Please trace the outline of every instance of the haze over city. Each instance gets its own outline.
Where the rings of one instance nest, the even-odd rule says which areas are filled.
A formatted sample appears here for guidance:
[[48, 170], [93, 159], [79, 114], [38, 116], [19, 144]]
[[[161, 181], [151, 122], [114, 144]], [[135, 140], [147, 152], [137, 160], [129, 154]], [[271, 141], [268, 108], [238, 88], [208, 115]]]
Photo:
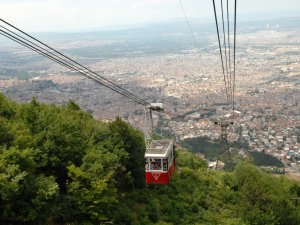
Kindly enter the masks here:
[[[127, 0], [123, 1], [117, 0], [88, 0], [42, 0], [8, 0], [10, 1], [0, 0], [0, 16], [28, 31], [43, 31], [47, 32], [56, 31], [64, 32], [77, 31], [86, 31], [104, 29], [110, 29], [116, 27], [129, 26], [140, 24], [148, 24], [150, 23], [183, 18], [183, 16], [177, 0]], [[300, 9], [300, 2], [297, 0], [243, 0], [238, 2], [237, 9], [238, 22], [245, 20], [270, 19], [278, 17], [293, 16], [299, 15]], [[205, 21], [213, 21], [212, 1], [208, 0], [183, 0], [182, 3], [189, 18], [201, 18]], [[219, 0], [215, 2], [219, 5]]]

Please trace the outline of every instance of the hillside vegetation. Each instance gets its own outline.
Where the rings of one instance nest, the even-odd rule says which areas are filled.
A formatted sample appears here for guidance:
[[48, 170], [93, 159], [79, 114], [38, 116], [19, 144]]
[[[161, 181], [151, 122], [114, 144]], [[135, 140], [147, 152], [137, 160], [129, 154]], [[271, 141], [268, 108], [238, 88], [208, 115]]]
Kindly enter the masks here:
[[33, 100], [26, 104], [17, 104], [0, 95], [0, 224], [134, 224], [212, 224], [255, 224], [259, 225], [272, 224], [300, 224], [300, 206], [295, 204], [294, 198], [300, 197], [300, 184], [282, 177], [277, 178], [259, 170], [253, 165], [245, 162], [239, 164], [233, 172], [215, 171], [208, 170], [206, 162], [184, 149], [177, 149], [176, 172], [170, 185], [144, 187], [144, 154], [145, 148], [143, 134], [118, 118], [111, 123], [103, 123], [94, 119], [89, 114], [84, 112], [72, 101], [62, 106], [46, 105]]

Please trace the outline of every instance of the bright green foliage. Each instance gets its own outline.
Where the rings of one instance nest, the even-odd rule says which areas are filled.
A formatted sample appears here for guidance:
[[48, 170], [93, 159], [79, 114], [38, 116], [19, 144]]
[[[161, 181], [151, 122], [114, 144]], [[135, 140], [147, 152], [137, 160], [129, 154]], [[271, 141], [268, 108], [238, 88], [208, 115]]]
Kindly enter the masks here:
[[[76, 204], [72, 207], [79, 209], [77, 217], [83, 217], [88, 214], [92, 221], [98, 222], [109, 220], [108, 216], [113, 206], [117, 201], [117, 190], [114, 186], [114, 175], [119, 167], [118, 156], [103, 149], [89, 149], [84, 158], [81, 167], [77, 167], [73, 164], [68, 167], [70, 177], [72, 181], [68, 185], [68, 194], [72, 197], [72, 201]], [[72, 213], [74, 217], [74, 212], [72, 212]]]
[[[139, 187], [144, 184], [144, 171], [140, 171], [144, 166], [143, 154], [145, 149], [142, 133], [134, 129], [119, 119], [110, 124], [102, 123], [93, 119], [90, 115], [80, 110], [79, 106], [72, 101], [60, 107], [53, 105], [48, 106], [38, 102], [34, 99], [28, 104], [19, 105], [9, 101], [0, 94], [0, 103], [1, 107], [0, 116], [0, 177], [1, 181], [0, 186], [1, 199], [0, 206], [0, 223], [5, 222], [5, 224], [15, 223], [52, 221], [80, 221], [100, 223], [111, 219], [112, 209], [118, 202], [118, 188], [124, 190], [132, 186]], [[124, 189], [119, 181], [124, 179]]]
[[0, 93], [0, 116], [8, 119], [15, 115], [14, 107], [16, 107], [15, 104], [7, 99]]
[[175, 150], [178, 152], [180, 151], [180, 157], [176, 159], [176, 164], [180, 167], [188, 167], [192, 169], [197, 169], [202, 167], [207, 168], [207, 162], [203, 160], [198, 156], [191, 154], [187, 151], [179, 148]]
[[8, 126], [9, 126], [9, 121], [5, 118], [0, 116], [0, 143], [2, 143], [6, 145], [8, 148], [11, 144], [12, 139], [13, 141], [13, 136], [11, 135], [10, 130]]
[[235, 172], [239, 191], [239, 195], [241, 199], [239, 210], [243, 218], [253, 224], [297, 224], [300, 218], [292, 213], [296, 213], [296, 209], [290, 200], [291, 196], [290, 190], [291, 186], [291, 183], [284, 179], [275, 179], [265, 173], [264, 173], [252, 165], [248, 164], [242, 164], [237, 167]]
[[3, 150], [0, 156], [0, 198], [1, 202], [0, 205], [1, 221], [7, 224], [38, 220], [46, 217], [50, 215], [49, 207], [52, 203], [52, 200], [57, 197], [58, 187], [53, 177], [47, 177], [42, 174], [38, 174], [36, 170], [37, 169], [37, 165], [35, 161], [35, 155], [33, 151], [28, 149], [20, 150], [13, 147], [12, 148]]
[[[115, 213], [115, 224], [191, 224], [212, 225], [217, 224], [224, 225], [275, 224], [292, 224], [297, 225], [300, 221], [299, 213], [300, 207], [295, 205], [290, 199], [293, 196], [297, 196], [300, 189], [300, 185], [283, 178], [276, 178], [260, 170], [254, 166], [246, 162], [240, 163], [234, 172], [211, 171], [206, 168], [207, 164], [200, 158], [182, 149], [177, 150], [177, 170], [170, 184], [166, 186], [151, 186], [144, 190], [137, 190], [131, 193], [127, 194], [119, 200], [118, 208]], [[131, 209], [127, 209], [129, 205]]]
[[110, 130], [111, 134], [110, 138], [113, 145], [117, 146], [122, 149], [127, 153], [127, 157], [124, 158], [121, 162], [124, 168], [121, 173], [118, 174], [118, 181], [120, 184], [120, 188], [127, 191], [131, 187], [135, 187], [139, 188], [144, 186], [144, 177], [145, 169], [144, 165], [145, 161], [144, 158], [145, 146], [144, 139], [142, 133], [136, 130], [131, 127], [126, 123], [119, 118], [115, 118], [117, 119], [109, 125]]
[[8, 100], [0, 94], [0, 224], [67, 224], [74, 225], [89, 224], [168, 225], [175, 224], [222, 225], [283, 224], [296, 225], [300, 224], [300, 203], [297, 207], [293, 199], [300, 198], [300, 184], [281, 177], [274, 177], [260, 170], [248, 162], [236, 160], [238, 165], [233, 172], [207, 170], [207, 163], [197, 156], [183, 149], [176, 149], [176, 171], [169, 185], [144, 187], [144, 156], [145, 146], [142, 133], [118, 118], [112, 123], [103, 123], [94, 119], [88, 114], [84, 112], [72, 101], [62, 106], [46, 105], [38, 102], [34, 99], [28, 104], [16, 104]]

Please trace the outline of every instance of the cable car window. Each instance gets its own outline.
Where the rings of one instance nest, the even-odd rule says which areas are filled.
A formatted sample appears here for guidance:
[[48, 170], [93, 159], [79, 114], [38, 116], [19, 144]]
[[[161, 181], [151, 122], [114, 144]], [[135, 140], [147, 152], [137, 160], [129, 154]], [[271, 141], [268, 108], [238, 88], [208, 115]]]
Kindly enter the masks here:
[[149, 169], [149, 161], [150, 160], [146, 159], [145, 168], [146, 171], [150, 170]]
[[162, 168], [161, 159], [150, 159], [150, 170], [162, 170]]
[[163, 159], [163, 171], [167, 171], [168, 169], [168, 159]]

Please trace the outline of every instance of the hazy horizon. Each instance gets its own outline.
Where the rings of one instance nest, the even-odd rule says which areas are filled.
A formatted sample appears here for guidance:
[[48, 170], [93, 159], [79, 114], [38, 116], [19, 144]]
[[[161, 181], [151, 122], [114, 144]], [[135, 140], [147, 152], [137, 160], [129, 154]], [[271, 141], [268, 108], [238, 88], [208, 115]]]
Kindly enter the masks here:
[[[0, 10], [1, 18], [29, 32], [77, 32], [106, 29], [111, 29], [144, 25], [167, 21], [180, 20], [184, 18], [178, 0], [129, 0], [121, 2], [116, 0], [104, 1], [100, 1], [92, 0], [88, 1], [78, 0], [71, 1], [67, 0], [46, 0], [42, 1], [36, 0], [28, 0], [24, 1], [18, 0], [0, 0], [1, 5]], [[237, 13], [238, 21], [266, 19], [271, 19], [288, 16], [296, 16], [300, 14], [300, 2], [296, 0], [285, 0], [287, 1], [277, 0], [272, 1], [266, 0], [259, 0], [247, 1], [237, 1]], [[212, 1], [208, 0], [203, 1], [191, 0], [181, 0], [187, 15], [190, 19], [197, 18], [201, 18], [204, 22], [213, 21], [213, 10]], [[229, 8], [232, 13], [234, 5], [234, 0], [229, 0]], [[220, 8], [219, 1], [216, 1], [217, 10]], [[224, 6], [227, 1], [223, 1]]]

